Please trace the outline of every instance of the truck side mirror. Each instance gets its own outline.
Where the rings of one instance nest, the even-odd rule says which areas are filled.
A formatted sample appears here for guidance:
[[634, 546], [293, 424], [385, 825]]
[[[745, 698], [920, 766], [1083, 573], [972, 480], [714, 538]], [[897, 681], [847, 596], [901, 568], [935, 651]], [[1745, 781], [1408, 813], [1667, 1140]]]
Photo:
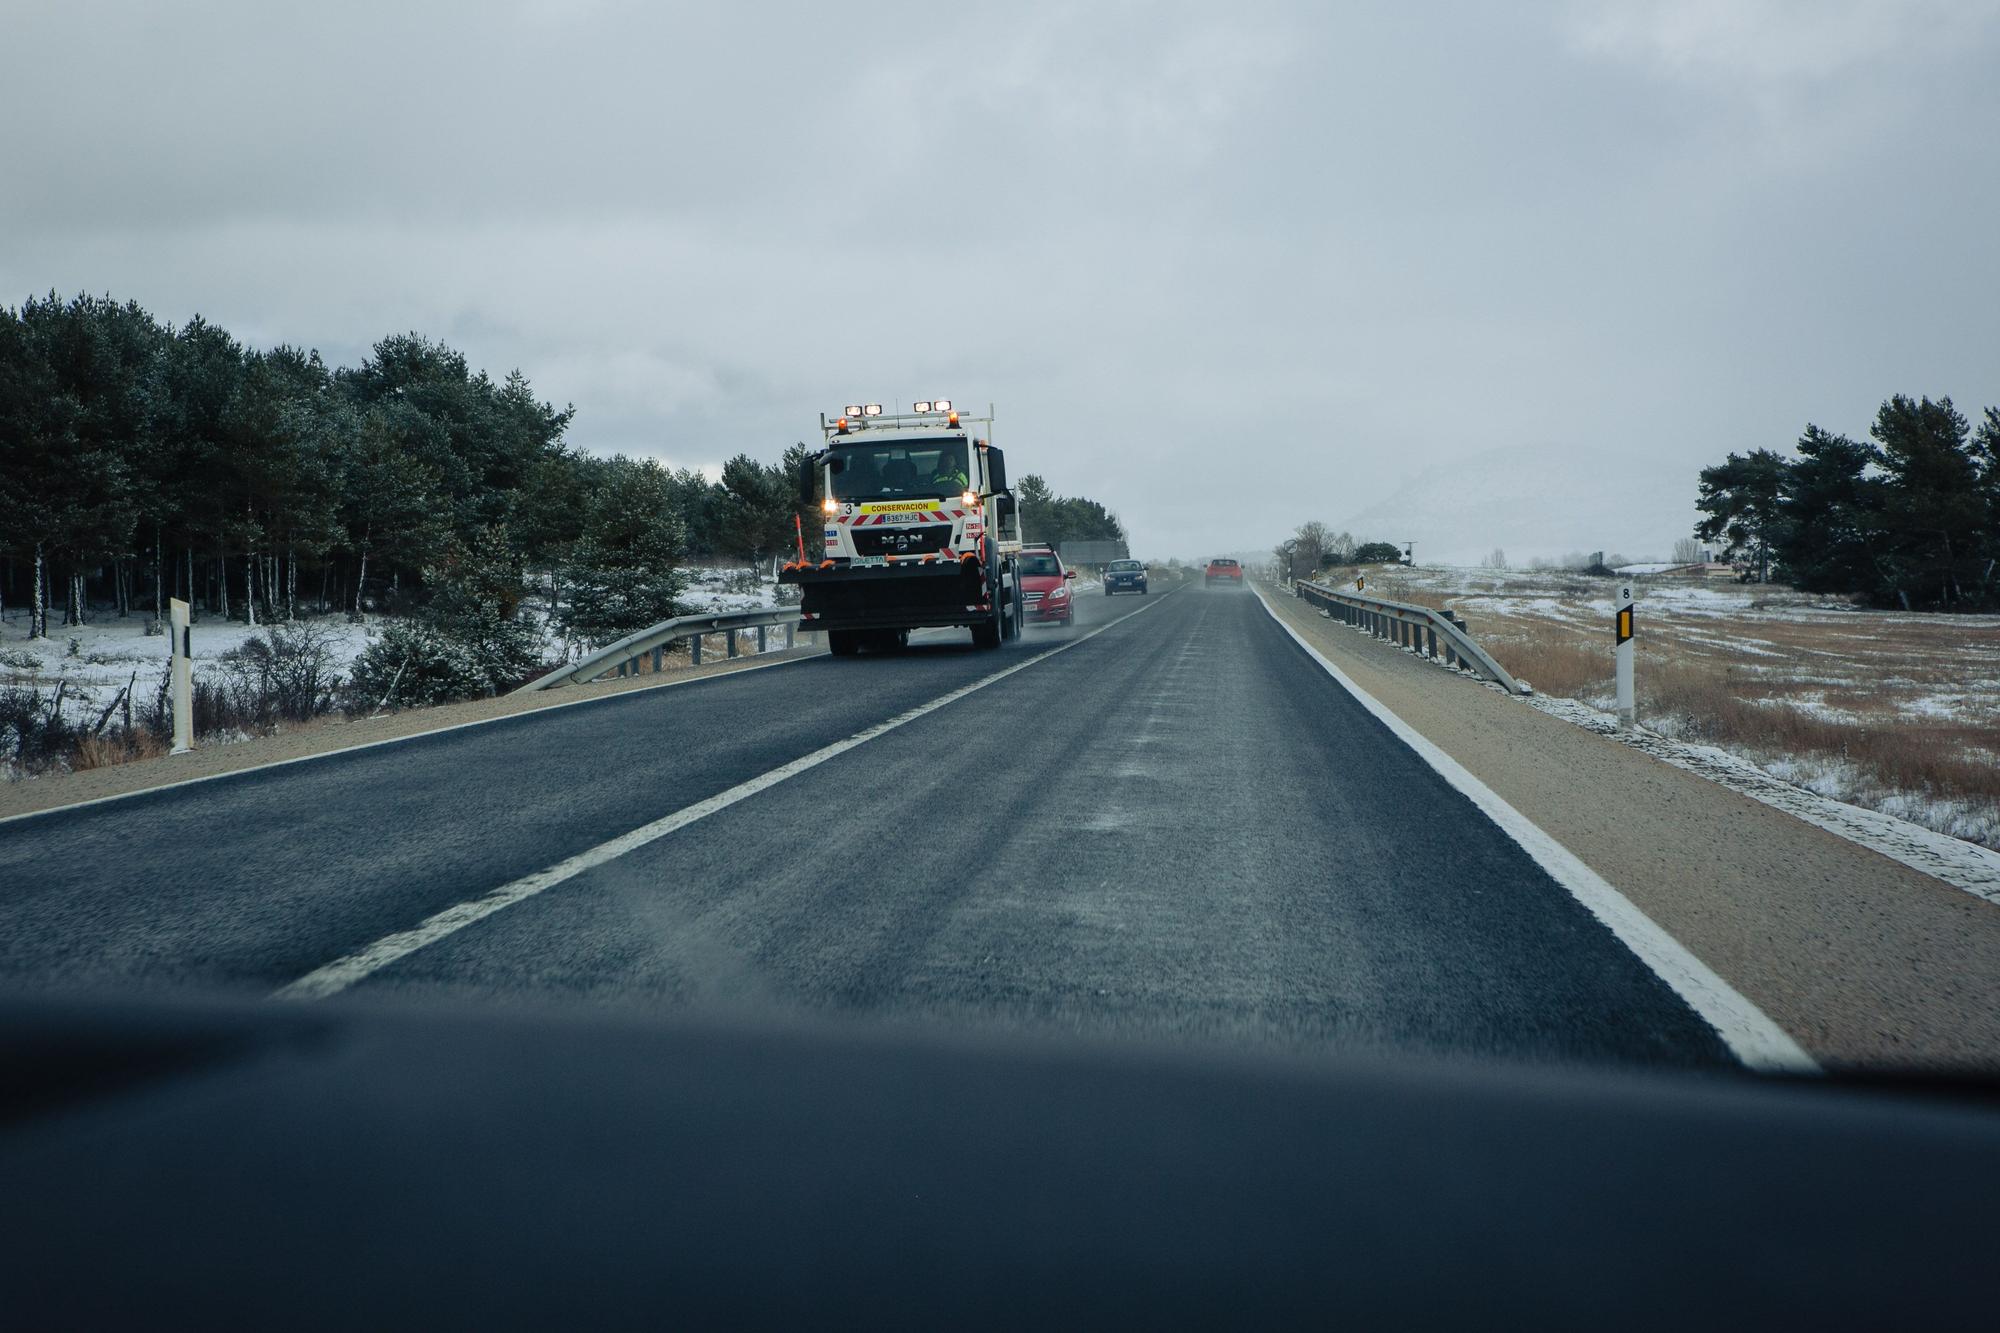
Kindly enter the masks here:
[[999, 448], [987, 448], [988, 467], [991, 489], [997, 492], [1008, 490], [1003, 453]]
[[800, 463], [799, 476], [799, 499], [801, 508], [808, 509], [814, 507], [816, 484], [816, 467], [813, 461], [809, 459]]

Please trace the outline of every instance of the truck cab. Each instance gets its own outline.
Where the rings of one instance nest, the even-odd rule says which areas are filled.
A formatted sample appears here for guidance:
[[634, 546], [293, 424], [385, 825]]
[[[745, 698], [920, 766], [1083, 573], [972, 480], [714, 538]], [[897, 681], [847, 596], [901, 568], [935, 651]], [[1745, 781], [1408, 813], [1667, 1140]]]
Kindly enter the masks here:
[[815, 562], [804, 553], [780, 570], [780, 580], [801, 586], [801, 628], [827, 632], [830, 651], [843, 656], [865, 647], [901, 647], [912, 628], [969, 626], [975, 646], [990, 649], [1018, 633], [1023, 610], [1016, 572], [1020, 526], [1016, 502], [1007, 482], [1004, 454], [990, 443], [992, 418], [964, 418], [948, 400], [918, 402], [910, 415], [885, 416], [877, 404], [850, 406], [832, 421], [822, 416], [823, 449], [804, 462], [799, 480], [802, 508], [818, 511], [825, 555]]

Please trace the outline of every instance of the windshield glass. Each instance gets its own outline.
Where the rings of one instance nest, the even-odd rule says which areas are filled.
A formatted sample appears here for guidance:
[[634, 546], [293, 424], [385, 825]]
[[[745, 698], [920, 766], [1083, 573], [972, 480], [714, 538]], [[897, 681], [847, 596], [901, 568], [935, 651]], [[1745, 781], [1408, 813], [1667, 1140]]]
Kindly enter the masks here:
[[839, 500], [857, 500], [951, 495], [964, 491], [969, 483], [967, 443], [960, 437], [837, 445], [833, 461], [842, 465], [830, 471], [830, 493]]
[[1028, 554], [1021, 557], [1020, 566], [1023, 573], [1030, 576], [1061, 576], [1062, 570], [1059, 561], [1053, 554]]
[[1130, 572], [1140, 570], [1143, 566], [1137, 560], [1116, 560], [1109, 565], [1109, 569], [1114, 572]]

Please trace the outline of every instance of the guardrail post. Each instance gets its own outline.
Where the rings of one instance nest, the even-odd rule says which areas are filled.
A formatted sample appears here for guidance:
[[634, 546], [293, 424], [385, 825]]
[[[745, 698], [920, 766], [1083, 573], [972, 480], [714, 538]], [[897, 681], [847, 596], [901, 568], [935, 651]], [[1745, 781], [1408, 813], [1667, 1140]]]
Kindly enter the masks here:
[[786, 649], [790, 649], [796, 646], [796, 622], [788, 621], [785, 626]]
[[1427, 624], [1424, 628], [1426, 642], [1425, 655], [1434, 660], [1438, 657], [1435, 625]]
[[725, 631], [726, 639], [726, 657], [735, 659], [739, 654], [738, 636], [734, 629]]
[[757, 628], [757, 654], [762, 655], [767, 650], [767, 627], [760, 624]]
[[691, 665], [699, 667], [702, 662], [703, 635], [698, 632], [690, 636], [691, 648]]
[[654, 674], [660, 674], [663, 669], [664, 654], [665, 650], [664, 645], [658, 645], [652, 651], [652, 670]]

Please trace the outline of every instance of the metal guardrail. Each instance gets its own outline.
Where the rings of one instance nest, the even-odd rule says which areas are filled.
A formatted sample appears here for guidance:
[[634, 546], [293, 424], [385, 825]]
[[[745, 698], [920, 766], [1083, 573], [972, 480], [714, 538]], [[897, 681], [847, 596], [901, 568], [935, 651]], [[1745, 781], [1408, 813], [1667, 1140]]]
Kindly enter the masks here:
[[1454, 670], [1462, 669], [1497, 683], [1512, 694], [1529, 695], [1533, 690], [1517, 681], [1470, 638], [1463, 622], [1447, 612], [1375, 598], [1302, 579], [1293, 586], [1296, 595], [1326, 610], [1329, 615], [1360, 630], [1438, 660]]
[[738, 657], [737, 631], [756, 629], [758, 654], [767, 650], [769, 630], [782, 626], [786, 649], [795, 646], [800, 613], [796, 606], [761, 610], [676, 617], [636, 633], [589, 654], [573, 664], [564, 665], [516, 689], [513, 694], [583, 683], [615, 671], [618, 676], [638, 675], [641, 661], [650, 654], [653, 672], [661, 671], [666, 645], [682, 639], [692, 639], [692, 665], [701, 665], [703, 635], [727, 632], [727, 657]]

